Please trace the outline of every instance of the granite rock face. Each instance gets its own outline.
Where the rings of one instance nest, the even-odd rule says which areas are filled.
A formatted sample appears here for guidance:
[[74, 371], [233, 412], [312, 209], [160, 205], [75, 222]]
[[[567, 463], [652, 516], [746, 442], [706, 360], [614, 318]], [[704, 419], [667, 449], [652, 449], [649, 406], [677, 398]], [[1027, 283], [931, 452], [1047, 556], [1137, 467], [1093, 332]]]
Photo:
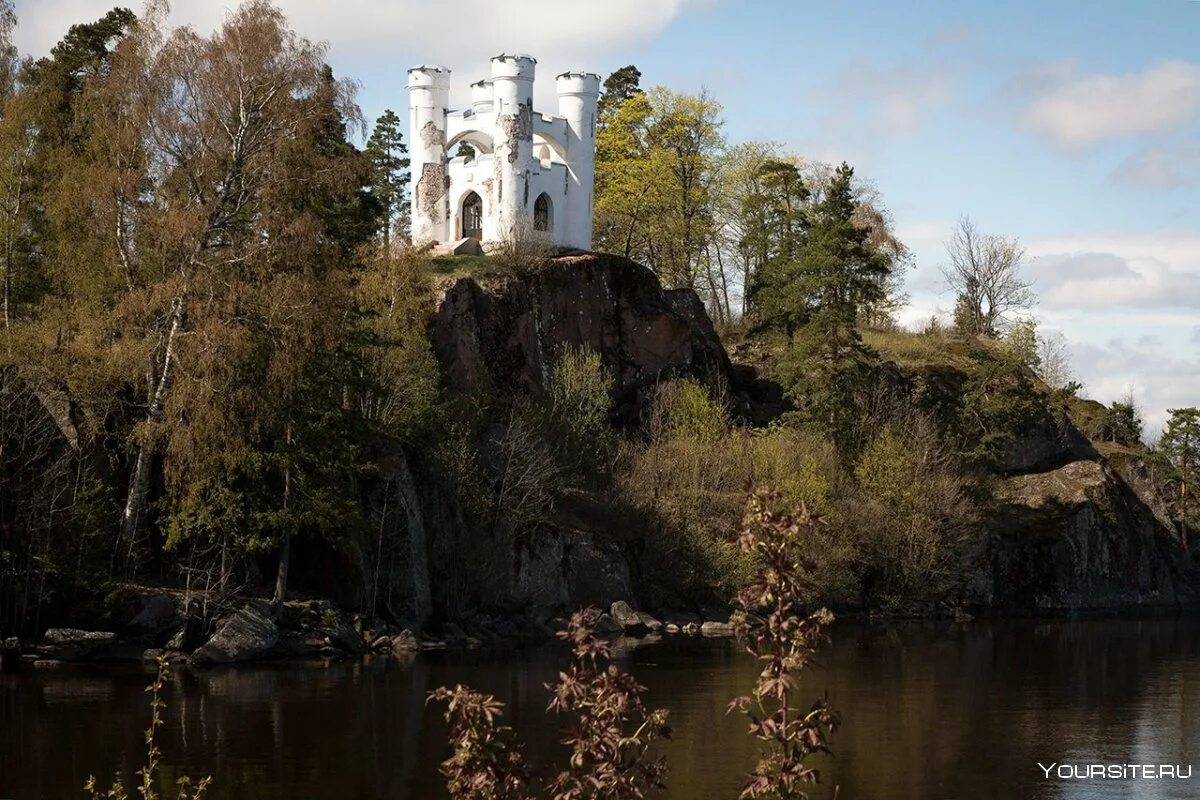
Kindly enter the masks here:
[[616, 256], [591, 253], [557, 258], [531, 274], [484, 280], [462, 277], [445, 286], [430, 328], [432, 342], [450, 385], [467, 392], [483, 387], [502, 393], [543, 393], [556, 360], [567, 347], [584, 347], [596, 353], [614, 378], [613, 398], [618, 412], [632, 413], [649, 399], [650, 393], [660, 381], [673, 376], [689, 376], [709, 385], [730, 380], [730, 361], [698, 297], [690, 289], [664, 290], [652, 272], [635, 262]]
[[1200, 600], [1196, 569], [1182, 543], [1124, 479], [1102, 459], [1074, 461], [1056, 469], [1007, 478], [996, 488], [994, 511], [990, 519], [987, 550], [966, 586], [966, 605], [1004, 610], [1039, 612], [1088, 611], [1139, 608], [1175, 608], [1194, 605]]

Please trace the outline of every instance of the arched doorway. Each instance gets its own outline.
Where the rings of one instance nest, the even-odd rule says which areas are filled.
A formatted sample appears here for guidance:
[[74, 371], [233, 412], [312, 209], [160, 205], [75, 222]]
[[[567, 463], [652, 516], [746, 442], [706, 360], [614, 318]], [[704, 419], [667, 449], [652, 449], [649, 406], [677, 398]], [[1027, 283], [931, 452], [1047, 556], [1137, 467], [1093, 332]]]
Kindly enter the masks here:
[[467, 238], [482, 239], [483, 210], [481, 197], [473, 191], [469, 191], [462, 201], [462, 237]]
[[534, 229], [538, 231], [549, 232], [551, 228], [551, 205], [549, 197], [546, 193], [542, 193], [536, 198], [534, 206]]

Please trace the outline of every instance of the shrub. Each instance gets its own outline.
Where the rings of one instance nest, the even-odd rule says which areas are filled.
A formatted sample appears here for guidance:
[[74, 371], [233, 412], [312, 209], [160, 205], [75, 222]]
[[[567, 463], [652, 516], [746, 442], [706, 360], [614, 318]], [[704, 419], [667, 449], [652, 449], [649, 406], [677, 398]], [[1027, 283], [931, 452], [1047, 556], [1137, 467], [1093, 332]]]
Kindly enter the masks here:
[[904, 610], [916, 604], [928, 603], [944, 595], [960, 573], [961, 557], [975, 516], [962, 487], [959, 466], [937, 445], [937, 432], [918, 426], [903, 435], [889, 424], [866, 446], [854, 470], [862, 496], [854, 519], [864, 571], [863, 584], [887, 610]]
[[707, 443], [718, 441], [728, 432], [730, 425], [729, 414], [724, 406], [712, 398], [707, 388], [690, 379], [680, 379], [671, 381], [659, 387], [651, 411], [651, 436], [656, 439], [666, 438]]
[[781, 514], [774, 511], [783, 498], [778, 492], [761, 491], [751, 498], [737, 544], [753, 560], [754, 577], [739, 594], [733, 622], [740, 642], [762, 667], [751, 695], [735, 698], [728, 707], [750, 717], [750, 733], [767, 747], [751, 774], [741, 797], [756, 798], [807, 798], [800, 786], [820, 781], [818, 771], [805, 763], [814, 752], [829, 752], [828, 739], [840, 721], [825, 699], [816, 700], [805, 713], [794, 705], [799, 674], [810, 664], [825, 627], [833, 618], [825, 608], [806, 616], [797, 609], [816, 590], [812, 577], [815, 566], [808, 556], [810, 542], [803, 540], [820, 526], [820, 518], [801, 508], [796, 514]]
[[530, 781], [529, 769], [520, 755], [511, 728], [497, 724], [505, 706], [491, 695], [486, 695], [460, 684], [453, 688], [439, 687], [429, 694], [427, 702], [437, 702], [446, 704], [445, 719], [450, 725], [450, 740], [453, 754], [441, 764], [440, 771], [446, 779], [448, 792], [454, 800], [527, 800]]
[[555, 364], [550, 376], [549, 399], [552, 418], [561, 431], [569, 447], [570, 460], [594, 468], [600, 468], [611, 454], [615, 445], [615, 437], [608, 421], [611, 404], [612, 377], [603, 366], [598, 354], [585, 348], [567, 347]]
[[487, 254], [494, 268], [501, 272], [520, 274], [540, 269], [554, 253], [554, 245], [549, 233], [536, 230], [529, 221], [523, 221], [515, 225], [509, 234], [488, 244]]
[[[718, 438], [673, 437], [661, 434], [646, 444], [628, 447], [619, 478], [622, 497], [642, 513], [651, 529], [645, 534], [644, 570], [654, 578], [645, 590], [666, 592], [665, 601], [675, 601], [673, 594], [689, 600], [714, 593], [731, 598], [749, 577], [749, 562], [728, 539], [727, 532], [739, 525], [752, 484], [779, 486], [788, 502], [803, 503], [835, 518], [839, 517], [839, 497], [846, 484], [836, 453], [828, 442], [808, 432], [781, 426], [753, 432], [738, 427]], [[829, 596], [842, 600], [854, 596], [855, 583], [849, 571], [853, 556], [839, 526], [825, 526], [813, 536], [813, 560], [819, 564]]]
[[[571, 752], [568, 769], [562, 770], [544, 789], [555, 800], [632, 800], [645, 797], [649, 789], [662, 788], [666, 770], [666, 759], [649, 755], [655, 741], [669, 736], [666, 711], [648, 709], [644, 703], [645, 688], [609, 661], [609, 642], [597, 637], [595, 629], [602, 613], [593, 608], [574, 613], [558, 636], [571, 645], [572, 662], [556, 683], [545, 685], [552, 696], [547, 710], [571, 717], [563, 742]], [[504, 706], [493, 698], [460, 685], [452, 689], [442, 687], [431, 692], [428, 700], [447, 703], [445, 716], [451, 727], [452, 756], [441, 765], [452, 800], [515, 800], [534, 797], [529, 769], [522, 759], [510, 729], [497, 723]]]

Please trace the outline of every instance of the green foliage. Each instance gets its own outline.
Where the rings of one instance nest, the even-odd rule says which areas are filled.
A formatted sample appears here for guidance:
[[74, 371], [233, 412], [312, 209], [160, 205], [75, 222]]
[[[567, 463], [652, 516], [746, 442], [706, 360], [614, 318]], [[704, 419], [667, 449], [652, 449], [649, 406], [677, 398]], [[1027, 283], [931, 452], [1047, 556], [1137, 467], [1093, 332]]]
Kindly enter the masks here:
[[855, 223], [857, 205], [852, 186], [853, 170], [846, 163], [840, 166], [820, 202], [811, 211], [810, 226], [790, 292], [808, 308], [803, 326], [791, 331], [796, 345], [787, 355], [783, 371], [788, 385], [808, 419], [830, 433], [842, 446], [846, 445], [856, 414], [856, 408], [870, 378], [871, 351], [864, 345], [857, 325], [863, 308], [879, 301], [884, 294], [883, 281], [890, 269], [890, 263], [869, 245], [869, 231]]
[[956, 424], [967, 457], [984, 464], [994, 464], [1020, 436], [1046, 417], [1048, 411], [1047, 398], [1033, 382], [1027, 369], [1015, 359], [1006, 355], [996, 356], [980, 351], [981, 359], [967, 375], [962, 388], [962, 395]]
[[749, 486], [758, 485], [778, 486], [788, 504], [800, 504], [826, 515], [830, 522], [814, 534], [811, 555], [823, 575], [821, 596], [808, 599], [842, 603], [857, 601], [853, 543], [840, 525], [847, 491], [851, 490], [836, 453], [829, 443], [807, 432], [781, 427], [752, 432], [736, 428], [719, 437], [672, 436], [662, 431], [644, 446], [628, 448], [619, 477], [621, 496], [643, 514], [650, 529], [644, 536], [646, 551], [641, 562], [653, 581], [643, 590], [653, 596], [663, 595], [663, 603], [706, 598], [712, 593], [731, 598], [749, 577], [749, 563], [727, 538], [727, 532], [738, 524], [745, 507]]
[[1098, 438], [1131, 447], [1142, 445], [1143, 424], [1140, 413], [1131, 394], [1122, 400], [1114, 401], [1104, 412], [1099, 423]]
[[718, 156], [723, 145], [720, 119], [721, 107], [709, 94], [687, 95], [656, 87], [646, 92], [636, 92], [621, 102], [597, 135], [597, 163], [595, 197], [595, 248], [635, 258], [652, 269], [666, 285], [696, 287], [701, 282], [706, 245], [711, 239], [713, 224], [711, 188], [716, 179]]
[[1185, 524], [1194, 529], [1200, 527], [1200, 409], [1193, 407], [1168, 409], [1169, 417], [1158, 443], [1158, 448], [1171, 467], [1171, 477], [1177, 488], [1175, 495], [1175, 515]]
[[554, 366], [550, 375], [549, 392], [550, 411], [554, 422], [563, 430], [564, 440], [574, 461], [599, 470], [612, 455], [616, 442], [609, 420], [612, 403], [611, 393], [614, 382], [612, 377], [602, 364], [599, 354], [585, 348], [566, 347]]
[[712, 443], [724, 438], [729, 429], [730, 423], [728, 412], [723, 405], [714, 400], [705, 386], [688, 379], [669, 381], [658, 389], [652, 411], [652, 434], [657, 438], [665, 437], [676, 440], [703, 443]]
[[642, 73], [633, 65], [627, 65], [616, 70], [605, 79], [601, 95], [598, 104], [598, 117], [601, 128], [608, 122], [622, 103], [642, 91], [639, 84]]
[[[399, 117], [388, 108], [377, 120], [364, 152], [371, 164], [370, 187], [373, 196], [384, 208], [384, 223], [382, 227], [385, 257], [389, 255], [392, 234], [398, 224], [407, 224], [410, 206], [407, 189], [411, 179], [409, 170], [410, 160], [407, 156], [407, 147], [404, 141]], [[402, 238], [406, 233], [405, 229], [398, 232]]]
[[854, 521], [867, 570], [862, 579], [864, 587], [886, 610], [923, 610], [920, 606], [941, 599], [961, 576], [962, 556], [975, 517], [966, 496], [961, 468], [941, 452], [938, 433], [922, 428], [919, 420], [904, 437], [888, 424], [864, 449], [853, 471], [865, 501]]
[[1032, 370], [1037, 370], [1041, 363], [1038, 345], [1039, 341], [1036, 321], [1031, 318], [1023, 318], [1013, 322], [1004, 338], [1004, 342], [1012, 356], [1019, 363]]

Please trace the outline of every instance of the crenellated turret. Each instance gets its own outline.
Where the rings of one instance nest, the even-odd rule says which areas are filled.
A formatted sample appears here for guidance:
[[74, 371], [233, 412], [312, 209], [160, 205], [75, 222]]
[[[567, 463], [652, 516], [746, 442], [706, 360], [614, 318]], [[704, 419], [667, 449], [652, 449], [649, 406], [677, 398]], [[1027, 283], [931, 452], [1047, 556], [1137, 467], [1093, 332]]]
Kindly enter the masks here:
[[[536, 60], [528, 55], [501, 54], [490, 60], [490, 77], [470, 84], [470, 105], [458, 111], [449, 110], [450, 70], [437, 66], [417, 66], [408, 72], [412, 106], [410, 134], [414, 183], [412, 205], [414, 243], [435, 242], [447, 251], [466, 252], [532, 229], [558, 245], [584, 249], [590, 247], [597, 103], [600, 85], [596, 74], [572, 71], [557, 77], [559, 115], [545, 115], [534, 111], [533, 100]], [[475, 148], [476, 157], [448, 159], [447, 148], [466, 141]]]
[[536, 61], [531, 56], [502, 54], [491, 59], [491, 78], [493, 89], [495, 120], [494, 138], [495, 230], [498, 238], [508, 237], [531, 217], [530, 179], [533, 167], [532, 138], [532, 100]]

